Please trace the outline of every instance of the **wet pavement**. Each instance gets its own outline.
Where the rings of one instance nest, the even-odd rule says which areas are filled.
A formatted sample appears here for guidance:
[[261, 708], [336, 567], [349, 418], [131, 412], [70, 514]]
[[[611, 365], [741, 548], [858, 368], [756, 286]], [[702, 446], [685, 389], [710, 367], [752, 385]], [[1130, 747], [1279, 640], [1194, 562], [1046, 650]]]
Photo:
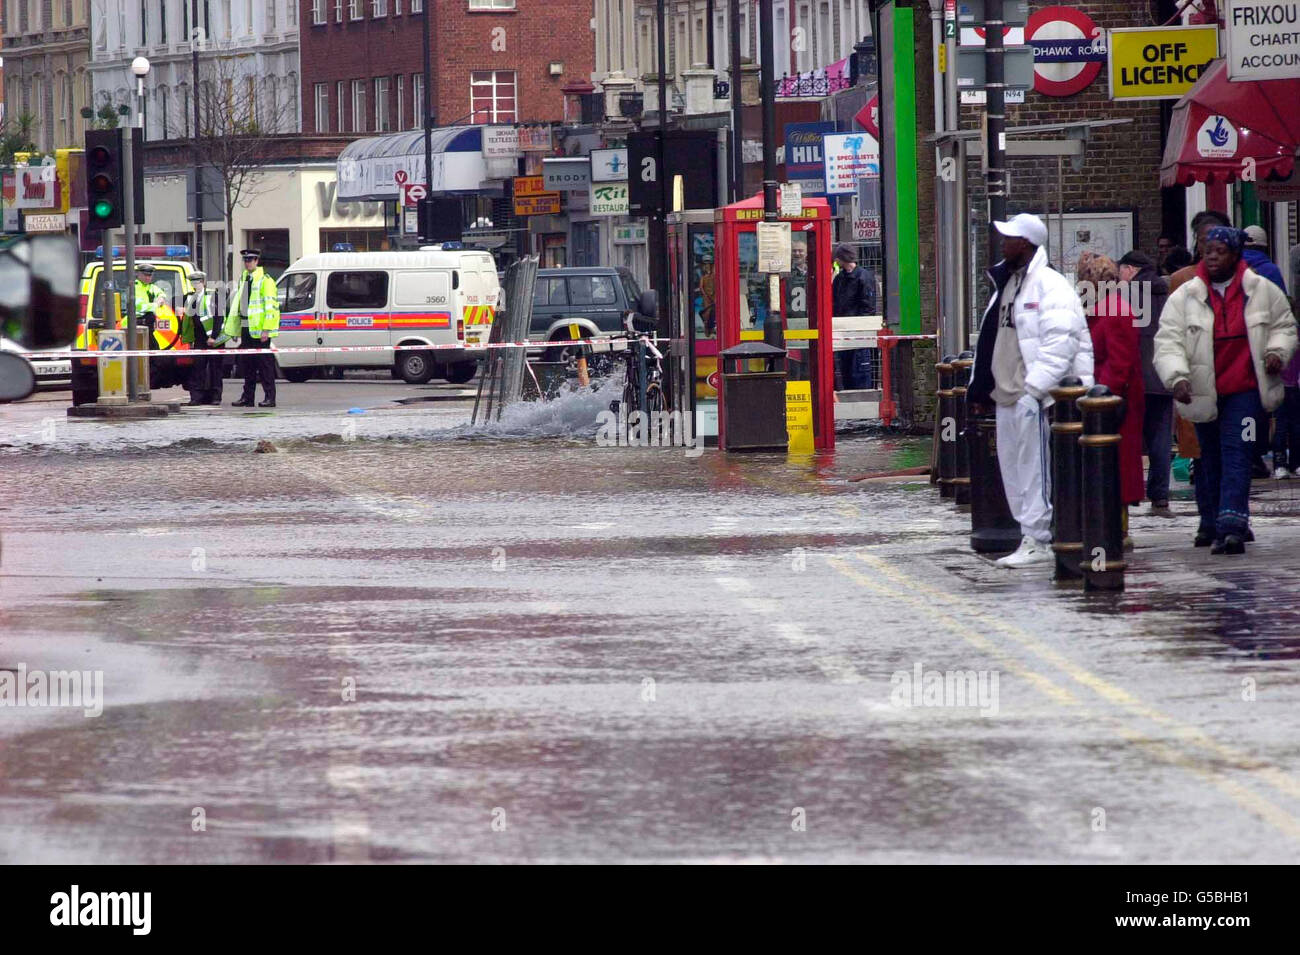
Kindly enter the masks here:
[[[926, 463], [927, 439], [846, 434], [833, 456], [688, 456], [680, 449], [598, 447], [591, 435], [603, 395], [520, 412], [488, 435], [471, 430], [462, 388], [317, 382], [273, 414], [197, 413], [159, 423], [64, 423], [56, 401], [0, 409], [0, 669], [102, 671], [103, 715], [56, 707], [0, 707], [0, 862], [653, 861], [1295, 862], [1300, 852], [1300, 554], [1294, 546], [1300, 491], [1283, 482], [1258, 483], [1256, 542], [1244, 558], [1213, 557], [1190, 546], [1194, 510], [1183, 485], [1174, 520], [1134, 514], [1132, 569], [1125, 594], [1093, 595], [1049, 582], [1050, 569], [1002, 572], [967, 549], [968, 520], [918, 479], [850, 483], [850, 476]], [[971, 670], [972, 698], [956, 697], [942, 676]], [[276, 453], [250, 453], [262, 438], [277, 444]]]

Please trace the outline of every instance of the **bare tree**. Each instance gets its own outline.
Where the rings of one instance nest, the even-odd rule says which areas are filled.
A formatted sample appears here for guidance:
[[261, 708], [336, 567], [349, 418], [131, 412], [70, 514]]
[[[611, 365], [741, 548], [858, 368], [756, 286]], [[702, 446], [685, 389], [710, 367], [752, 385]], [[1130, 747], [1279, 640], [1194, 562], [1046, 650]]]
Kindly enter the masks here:
[[[225, 280], [233, 275], [233, 217], [236, 206], [247, 207], [251, 201], [269, 188], [263, 172], [275, 157], [277, 137], [288, 132], [296, 104], [281, 97], [267, 94], [266, 85], [256, 73], [253, 58], [217, 54], [201, 65], [198, 89], [191, 94], [198, 97], [200, 120], [196, 135], [196, 159], [200, 165], [198, 180], [202, 183], [202, 169], [208, 168], [219, 183], [226, 231]], [[168, 135], [183, 139], [188, 117], [181, 116], [169, 124]]]

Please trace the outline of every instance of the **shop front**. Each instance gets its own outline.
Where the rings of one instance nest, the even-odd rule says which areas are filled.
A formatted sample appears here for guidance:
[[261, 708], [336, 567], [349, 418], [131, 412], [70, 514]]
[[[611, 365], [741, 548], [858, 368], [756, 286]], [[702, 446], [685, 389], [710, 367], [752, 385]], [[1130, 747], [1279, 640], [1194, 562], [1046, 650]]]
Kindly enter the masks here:
[[[276, 277], [299, 258], [347, 243], [359, 251], [386, 248], [387, 239], [383, 203], [340, 199], [334, 164], [269, 166], [248, 184], [233, 213], [233, 241], [227, 244], [224, 221], [208, 221], [204, 228], [204, 257], [199, 266], [218, 282], [226, 277], [226, 251], [236, 254], [244, 247], [261, 248], [268, 272]], [[146, 216], [142, 228], [145, 241], [192, 245], [193, 223], [186, 218], [186, 178], [183, 171], [146, 171]]]

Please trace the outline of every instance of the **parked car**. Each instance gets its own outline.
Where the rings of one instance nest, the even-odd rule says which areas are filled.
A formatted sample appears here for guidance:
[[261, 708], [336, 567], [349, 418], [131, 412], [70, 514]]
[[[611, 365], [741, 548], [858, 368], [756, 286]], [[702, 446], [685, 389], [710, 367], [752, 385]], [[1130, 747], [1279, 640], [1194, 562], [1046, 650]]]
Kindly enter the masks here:
[[[43, 388], [66, 389], [71, 387], [72, 369], [70, 346], [52, 350], [67, 356], [56, 359], [52, 358], [28, 359], [33, 369], [38, 389]], [[26, 356], [26, 350], [6, 338], [0, 337], [0, 350], [17, 352]]]
[[[537, 275], [529, 340], [548, 342], [557, 341], [572, 342], [570, 325], [577, 324], [582, 338], [623, 333], [624, 317], [631, 311], [640, 326], [647, 322], [653, 325], [658, 310], [656, 293], [652, 290], [641, 290], [631, 272], [625, 268], [605, 267], [540, 268]], [[546, 349], [547, 361], [563, 361], [572, 356], [574, 346], [567, 344]]]

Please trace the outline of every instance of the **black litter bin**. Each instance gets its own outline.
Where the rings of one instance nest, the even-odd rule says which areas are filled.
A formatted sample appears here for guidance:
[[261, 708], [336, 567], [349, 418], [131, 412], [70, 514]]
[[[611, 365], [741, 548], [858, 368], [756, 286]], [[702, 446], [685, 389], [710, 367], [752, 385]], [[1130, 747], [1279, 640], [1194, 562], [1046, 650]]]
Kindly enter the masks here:
[[[786, 413], [787, 350], [758, 341], [747, 341], [719, 352], [722, 369], [721, 431], [723, 438], [723, 451], [788, 451]], [[763, 362], [763, 370], [753, 370], [750, 365]]]

